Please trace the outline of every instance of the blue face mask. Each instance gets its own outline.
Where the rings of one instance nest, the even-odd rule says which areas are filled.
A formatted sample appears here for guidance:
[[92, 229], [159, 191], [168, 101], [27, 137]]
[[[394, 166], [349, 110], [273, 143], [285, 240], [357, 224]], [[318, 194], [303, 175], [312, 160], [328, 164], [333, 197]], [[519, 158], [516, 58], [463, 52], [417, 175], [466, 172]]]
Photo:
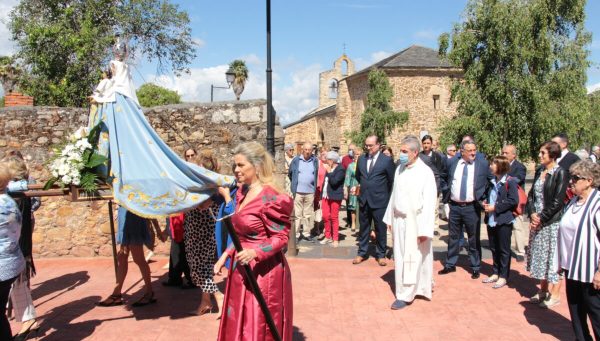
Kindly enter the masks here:
[[402, 153], [400, 153], [399, 157], [399, 161], [401, 165], [405, 165], [408, 164], [409, 160], [409, 158], [408, 154]]
[[352, 158], [354, 157], [354, 151], [353, 150], [349, 150], [348, 152], [348, 156]]

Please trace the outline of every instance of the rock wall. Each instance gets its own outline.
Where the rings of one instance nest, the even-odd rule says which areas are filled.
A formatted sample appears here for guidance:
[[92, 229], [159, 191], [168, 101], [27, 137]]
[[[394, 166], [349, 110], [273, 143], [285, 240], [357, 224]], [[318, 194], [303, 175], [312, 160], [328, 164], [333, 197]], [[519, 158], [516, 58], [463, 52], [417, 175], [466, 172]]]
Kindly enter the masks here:
[[[143, 111], [150, 123], [165, 142], [180, 155], [190, 146], [200, 149], [207, 148], [213, 149], [219, 160], [222, 173], [232, 174], [231, 165], [232, 149], [240, 143], [248, 141], [258, 141], [266, 144], [266, 103], [263, 99], [231, 102], [194, 103], [148, 108]], [[73, 203], [62, 198], [43, 197], [42, 206], [35, 214], [36, 223], [33, 237], [34, 253], [42, 257], [71, 256], [78, 257], [111, 256], [111, 240], [107, 201]], [[62, 141], [70, 132], [87, 123], [87, 109], [75, 108], [30, 107], [0, 108], [0, 157], [9, 149], [20, 150], [28, 162], [32, 176], [42, 182], [50, 177], [43, 163], [49, 159], [51, 146]], [[283, 131], [276, 119], [275, 142], [277, 152], [275, 156], [280, 180], [284, 171], [283, 154]], [[169, 244], [158, 242], [155, 253], [168, 254]]]

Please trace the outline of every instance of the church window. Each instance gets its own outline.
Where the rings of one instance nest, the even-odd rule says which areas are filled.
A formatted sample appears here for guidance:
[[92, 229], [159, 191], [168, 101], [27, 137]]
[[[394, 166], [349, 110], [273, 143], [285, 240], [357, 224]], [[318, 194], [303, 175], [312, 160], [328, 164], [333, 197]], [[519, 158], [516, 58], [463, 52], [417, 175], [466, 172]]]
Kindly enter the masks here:
[[440, 95], [433, 95], [433, 106], [435, 110], [440, 109]]
[[329, 98], [331, 99], [335, 99], [337, 98], [338, 90], [338, 82], [336, 79], [332, 79], [329, 83]]

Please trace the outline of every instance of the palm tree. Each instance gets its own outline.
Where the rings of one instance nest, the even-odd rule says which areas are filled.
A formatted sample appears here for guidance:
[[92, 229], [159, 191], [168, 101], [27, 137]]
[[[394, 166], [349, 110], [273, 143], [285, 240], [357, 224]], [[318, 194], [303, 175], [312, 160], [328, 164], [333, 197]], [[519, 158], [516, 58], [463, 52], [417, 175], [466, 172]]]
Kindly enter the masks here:
[[236, 96], [237, 100], [239, 100], [241, 95], [244, 90], [246, 82], [248, 78], [248, 68], [243, 60], [235, 60], [229, 64], [230, 70], [232, 70], [235, 75], [235, 79], [233, 83], [233, 90]]

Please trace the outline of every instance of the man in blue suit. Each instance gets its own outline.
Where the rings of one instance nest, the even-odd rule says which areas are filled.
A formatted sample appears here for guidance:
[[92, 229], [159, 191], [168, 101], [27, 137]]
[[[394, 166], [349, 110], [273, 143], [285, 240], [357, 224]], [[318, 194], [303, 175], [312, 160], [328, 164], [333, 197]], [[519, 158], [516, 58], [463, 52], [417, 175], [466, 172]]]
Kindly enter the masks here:
[[448, 202], [450, 207], [449, 221], [449, 237], [447, 258], [444, 268], [437, 273], [442, 275], [456, 271], [456, 265], [460, 249], [459, 241], [462, 237], [462, 227], [468, 234], [468, 250], [472, 272], [471, 278], [476, 279], [480, 276], [481, 253], [480, 230], [482, 204], [492, 177], [487, 160], [483, 157], [477, 157], [477, 147], [473, 141], [466, 139], [461, 144], [461, 158], [455, 158], [448, 169], [448, 175], [442, 187], [444, 194], [444, 202]]
[[[376, 239], [375, 259], [381, 267], [387, 264], [384, 258], [386, 249], [386, 238], [387, 228], [383, 220], [390, 196], [394, 179], [395, 166], [392, 158], [380, 152], [381, 145], [377, 136], [373, 135], [366, 138], [365, 143], [368, 153], [361, 156], [358, 160], [356, 172], [356, 178], [359, 184], [359, 193], [358, 197], [360, 209], [359, 219], [360, 221], [360, 228], [358, 238], [359, 243], [358, 254], [352, 264], [359, 264], [368, 258], [368, 247], [371, 224], [374, 223]], [[357, 188], [352, 188], [351, 192], [356, 193]]]

